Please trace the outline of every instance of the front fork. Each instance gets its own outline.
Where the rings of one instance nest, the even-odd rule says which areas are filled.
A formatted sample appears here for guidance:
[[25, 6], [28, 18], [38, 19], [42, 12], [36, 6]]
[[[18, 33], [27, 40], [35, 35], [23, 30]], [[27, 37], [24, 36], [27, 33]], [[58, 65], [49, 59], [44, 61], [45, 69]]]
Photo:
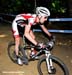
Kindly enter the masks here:
[[50, 59], [51, 54], [50, 51], [45, 51], [46, 59], [47, 68], [49, 73], [52, 73], [53, 64], [52, 63], [52, 59]]

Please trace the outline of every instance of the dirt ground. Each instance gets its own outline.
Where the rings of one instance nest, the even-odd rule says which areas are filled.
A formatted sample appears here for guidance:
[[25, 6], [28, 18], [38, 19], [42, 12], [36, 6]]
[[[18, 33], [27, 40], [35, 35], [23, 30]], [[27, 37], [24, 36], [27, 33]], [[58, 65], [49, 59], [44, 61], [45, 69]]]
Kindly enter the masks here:
[[[13, 40], [11, 30], [11, 25], [4, 24], [0, 24], [0, 75], [39, 75], [37, 71], [37, 62], [39, 61], [33, 61], [29, 62], [29, 65], [26, 65], [20, 66], [12, 62], [8, 56], [7, 51], [8, 42], [12, 40]], [[56, 42], [55, 46], [53, 50], [53, 54], [58, 57], [65, 63], [69, 70], [70, 75], [72, 75], [72, 34], [63, 34], [53, 33], [56, 37]], [[47, 40], [43, 38], [46, 38], [44, 37], [43, 36], [41, 33], [36, 33], [35, 32], [36, 36], [38, 36], [37, 39], [38, 41], [42, 41], [44, 42]], [[36, 35], [38, 34], [40, 34], [40, 35]]]

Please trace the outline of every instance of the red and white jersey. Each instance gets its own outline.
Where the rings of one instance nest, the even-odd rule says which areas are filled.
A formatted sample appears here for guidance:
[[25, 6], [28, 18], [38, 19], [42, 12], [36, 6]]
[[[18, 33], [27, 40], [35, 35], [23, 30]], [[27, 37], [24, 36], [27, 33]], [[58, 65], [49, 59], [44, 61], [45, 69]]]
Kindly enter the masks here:
[[27, 13], [29, 14], [21, 14], [17, 15], [15, 20], [23, 19], [24, 20], [28, 20], [28, 24], [33, 25], [37, 24], [36, 23], [36, 14], [31, 14]]
[[32, 25], [31, 26], [36, 24], [37, 23], [36, 19], [37, 21], [36, 16], [36, 14], [19, 14], [19, 16], [18, 14], [14, 20], [13, 19], [12, 27], [13, 35], [16, 37], [20, 36], [19, 35], [18, 27], [16, 26], [20, 25], [18, 26], [23, 27], [27, 24], [26, 23], [24, 24], [18, 24], [17, 20], [18, 21], [22, 21], [20, 20], [28, 21], [28, 25]]

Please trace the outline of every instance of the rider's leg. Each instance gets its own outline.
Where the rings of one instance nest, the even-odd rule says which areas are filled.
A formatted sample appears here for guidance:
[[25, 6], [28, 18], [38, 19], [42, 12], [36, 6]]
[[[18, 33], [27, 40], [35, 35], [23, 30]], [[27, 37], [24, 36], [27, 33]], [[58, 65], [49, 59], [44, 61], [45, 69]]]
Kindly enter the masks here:
[[20, 38], [19, 33], [18, 26], [16, 22], [17, 21], [13, 21], [12, 26], [12, 30], [15, 43], [15, 52], [18, 57], [18, 49], [19, 51], [18, 47], [19, 49]]
[[19, 57], [19, 49], [20, 41], [20, 37], [16, 37], [18, 38], [15, 38], [15, 51], [17, 58], [17, 63], [20, 65], [24, 64], [23, 63], [22, 59]]
[[19, 33], [18, 29], [17, 24], [14, 20], [12, 24], [12, 29], [14, 38], [15, 44], [15, 51], [17, 59], [17, 63], [20, 65], [22, 65], [23, 64], [19, 56], [18, 55], [19, 51], [20, 39]]
[[18, 38], [15, 38], [15, 50], [16, 56], [18, 56], [19, 50], [20, 41], [20, 37], [16, 37]]

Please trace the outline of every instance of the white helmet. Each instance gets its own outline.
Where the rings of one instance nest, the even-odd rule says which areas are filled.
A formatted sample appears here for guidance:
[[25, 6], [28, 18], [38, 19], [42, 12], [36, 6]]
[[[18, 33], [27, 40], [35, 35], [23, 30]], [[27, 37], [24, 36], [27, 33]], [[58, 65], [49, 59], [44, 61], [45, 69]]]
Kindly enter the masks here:
[[36, 14], [39, 16], [50, 16], [50, 12], [47, 8], [43, 7], [37, 7], [36, 10]]

